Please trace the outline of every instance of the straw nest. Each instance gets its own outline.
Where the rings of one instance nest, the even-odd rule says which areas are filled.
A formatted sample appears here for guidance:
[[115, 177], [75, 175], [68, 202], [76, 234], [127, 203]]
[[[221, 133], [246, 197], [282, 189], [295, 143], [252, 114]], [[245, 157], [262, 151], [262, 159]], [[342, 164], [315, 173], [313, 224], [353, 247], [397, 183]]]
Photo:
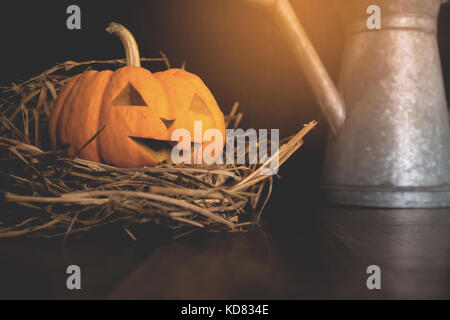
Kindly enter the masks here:
[[[175, 237], [180, 237], [197, 230], [204, 230], [212, 232], [238, 232], [245, 231], [259, 224], [262, 211], [271, 194], [273, 177], [260, 174], [262, 168], [269, 163], [254, 165], [176, 166], [161, 164], [156, 167], [129, 169], [118, 168], [67, 156], [66, 150], [50, 150], [47, 134], [47, 122], [50, 110], [59, 90], [76, 73], [93, 66], [124, 65], [124, 60], [79, 62], [68, 61], [58, 65], [29, 80], [1, 89], [0, 102], [0, 190], [3, 194], [1, 201], [0, 228], [0, 238], [23, 237], [64, 237], [81, 234], [109, 224], [119, 224], [130, 237], [135, 239], [132, 230], [138, 224], [152, 223], [161, 224], [172, 229]], [[304, 143], [302, 139], [317, 123], [312, 121], [296, 135], [282, 142], [278, 152], [280, 166]], [[239, 104], [235, 104], [226, 119], [228, 127], [237, 128], [243, 114], [237, 112]], [[162, 54], [162, 58], [142, 58], [143, 62], [164, 62], [170, 66], [166, 57]]]

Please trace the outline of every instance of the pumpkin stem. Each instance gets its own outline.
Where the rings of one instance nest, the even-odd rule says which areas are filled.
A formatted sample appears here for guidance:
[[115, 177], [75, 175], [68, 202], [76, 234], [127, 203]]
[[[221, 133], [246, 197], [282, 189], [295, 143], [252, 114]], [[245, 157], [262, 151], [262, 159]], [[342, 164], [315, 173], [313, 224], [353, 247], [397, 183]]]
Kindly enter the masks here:
[[139, 67], [141, 66], [140, 57], [138, 46], [136, 40], [132, 34], [127, 28], [120, 24], [113, 22], [111, 22], [107, 28], [106, 31], [111, 34], [116, 35], [121, 41], [125, 49], [127, 66], [132, 66]]

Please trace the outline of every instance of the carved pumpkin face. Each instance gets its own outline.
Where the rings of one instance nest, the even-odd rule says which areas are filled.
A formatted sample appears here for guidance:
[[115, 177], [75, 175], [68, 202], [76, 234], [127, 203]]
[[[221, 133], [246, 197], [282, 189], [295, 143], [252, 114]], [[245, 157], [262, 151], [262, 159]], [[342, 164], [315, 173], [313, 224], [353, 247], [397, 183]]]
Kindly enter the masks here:
[[[115, 71], [88, 71], [76, 76], [64, 87], [51, 111], [49, 122], [50, 138], [54, 149], [69, 142], [68, 152], [72, 155], [78, 152], [78, 157], [119, 167], [130, 167], [153, 166], [162, 161], [171, 162], [171, 154], [173, 147], [179, 141], [171, 141], [172, 132], [176, 129], [183, 128], [190, 132], [192, 139], [194, 138], [194, 121], [202, 121], [202, 133], [209, 129], [217, 129], [225, 135], [225, 125], [222, 113], [209, 89], [197, 76], [179, 69], [173, 69], [154, 74], [143, 68], [136, 66], [127, 66]], [[101, 130], [95, 140], [85, 144]], [[205, 142], [204, 146], [213, 142]]]
[[[170, 134], [176, 129], [184, 129], [188, 131], [190, 135], [193, 149], [196, 144], [197, 146], [196, 151], [203, 153], [205, 147], [215, 142], [213, 141], [198, 141], [195, 135], [195, 130], [194, 126], [195, 122], [201, 122], [201, 137], [203, 137], [205, 132], [211, 129], [217, 129], [221, 134], [223, 139], [221, 143], [225, 142], [225, 126], [224, 117], [213, 95], [201, 79], [196, 75], [180, 69], [171, 69], [164, 72], [154, 73], [155, 76], [165, 89], [170, 109], [174, 110], [173, 124], [169, 130]], [[192, 151], [192, 163], [196, 155]], [[201, 148], [197, 145], [201, 143]]]

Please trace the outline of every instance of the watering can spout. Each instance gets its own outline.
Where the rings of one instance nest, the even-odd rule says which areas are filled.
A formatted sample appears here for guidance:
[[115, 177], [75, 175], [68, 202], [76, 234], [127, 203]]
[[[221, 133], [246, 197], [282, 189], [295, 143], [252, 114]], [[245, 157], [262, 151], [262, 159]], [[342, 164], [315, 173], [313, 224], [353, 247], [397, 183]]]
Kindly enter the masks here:
[[302, 69], [329, 124], [333, 133], [336, 135], [344, 124], [346, 117], [346, 111], [345, 104], [334, 83], [330, 77], [315, 49], [288, 0], [250, 0], [251, 2], [258, 3], [267, 7], [272, 11], [287, 37], [292, 48], [299, 67]]

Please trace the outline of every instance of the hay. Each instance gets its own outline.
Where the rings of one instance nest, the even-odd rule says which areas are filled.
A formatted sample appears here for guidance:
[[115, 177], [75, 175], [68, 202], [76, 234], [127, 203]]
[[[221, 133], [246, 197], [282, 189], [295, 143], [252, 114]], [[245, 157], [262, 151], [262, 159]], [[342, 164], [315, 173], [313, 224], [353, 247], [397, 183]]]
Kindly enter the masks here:
[[[71, 76], [95, 65], [124, 65], [125, 60], [108, 60], [110, 61], [64, 62], [22, 83], [3, 88], [0, 97], [0, 191], [4, 194], [1, 200], [0, 229], [0, 238], [26, 237], [66, 237], [70, 235], [78, 235], [105, 225], [120, 224], [129, 236], [136, 239], [131, 230], [134, 225], [149, 223], [163, 224], [173, 230], [174, 237], [180, 237], [197, 230], [213, 232], [239, 232], [248, 230], [260, 223], [262, 211], [271, 194], [273, 177], [260, 175], [261, 170], [269, 161], [263, 165], [171, 166], [164, 164], [152, 168], [122, 169], [67, 156], [65, 150], [50, 150], [47, 134], [47, 123], [49, 112], [60, 88], [69, 81]], [[303, 138], [317, 123], [311, 122], [279, 148], [280, 166], [303, 144]], [[226, 118], [227, 125], [236, 129], [242, 116], [236, 103]], [[163, 62], [169, 66], [168, 60], [162, 53], [162, 58], [142, 59], [143, 62]]]

